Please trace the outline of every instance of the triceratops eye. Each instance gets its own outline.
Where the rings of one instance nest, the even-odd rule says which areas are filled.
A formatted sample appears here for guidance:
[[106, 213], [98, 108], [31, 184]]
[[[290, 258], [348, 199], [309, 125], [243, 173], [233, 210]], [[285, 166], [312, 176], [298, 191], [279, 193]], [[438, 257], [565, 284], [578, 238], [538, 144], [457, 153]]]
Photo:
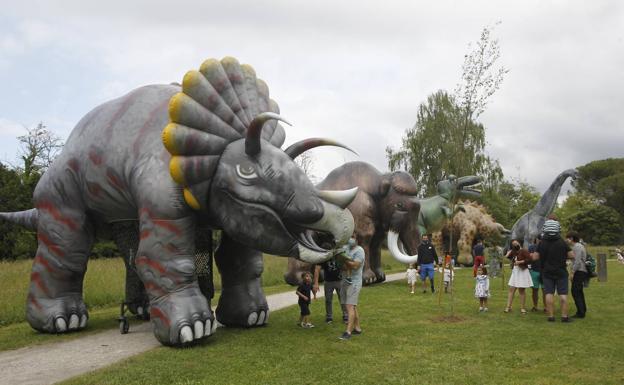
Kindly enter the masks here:
[[243, 163], [245, 164], [240, 164], [236, 165], [236, 172], [238, 176], [244, 179], [248, 180], [257, 178], [258, 176], [256, 172], [254, 167], [250, 164], [248, 163]]

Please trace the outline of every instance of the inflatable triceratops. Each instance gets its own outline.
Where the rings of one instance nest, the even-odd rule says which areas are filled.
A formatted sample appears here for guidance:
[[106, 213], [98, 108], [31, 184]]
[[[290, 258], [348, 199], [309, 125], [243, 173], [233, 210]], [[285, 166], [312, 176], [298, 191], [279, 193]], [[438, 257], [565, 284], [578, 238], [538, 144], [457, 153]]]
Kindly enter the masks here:
[[32, 327], [43, 332], [56, 333], [85, 328], [89, 317], [83, 300], [82, 287], [88, 257], [96, 233], [105, 234], [116, 221], [138, 221], [139, 243], [134, 261], [150, 301], [150, 313], [156, 338], [165, 345], [182, 345], [214, 333], [216, 322], [206, 298], [201, 294], [194, 273], [195, 231], [200, 225], [223, 230], [222, 242], [216, 256], [223, 287], [216, 313], [219, 321], [227, 325], [260, 326], [268, 320], [268, 308], [260, 283], [262, 252], [298, 258], [309, 263], [318, 263], [330, 258], [333, 252], [316, 245], [316, 233], [331, 234], [335, 249], [346, 243], [354, 229], [353, 217], [346, 208], [358, 191], [318, 191], [292, 159], [309, 148], [321, 145], [340, 145], [325, 139], [297, 143], [285, 150], [280, 149], [285, 137], [278, 106], [269, 96], [268, 88], [249, 65], [241, 65], [233, 58], [205, 61], [198, 71], [187, 72], [181, 85], [153, 85], [142, 87], [93, 109], [74, 128], [61, 154], [42, 177], [34, 193], [35, 209], [17, 213], [1, 213], [0, 217], [38, 229], [38, 250], [33, 265], [27, 303], [27, 319]]

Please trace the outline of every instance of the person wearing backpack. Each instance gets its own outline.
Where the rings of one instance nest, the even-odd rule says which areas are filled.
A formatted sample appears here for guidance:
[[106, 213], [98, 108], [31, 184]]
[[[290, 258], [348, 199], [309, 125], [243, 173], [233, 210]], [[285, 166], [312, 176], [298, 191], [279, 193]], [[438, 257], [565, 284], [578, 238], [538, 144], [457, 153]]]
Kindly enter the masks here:
[[585, 248], [580, 241], [580, 238], [578, 233], [574, 231], [567, 232], [566, 239], [571, 246], [574, 254], [574, 258], [572, 266], [572, 287], [571, 291], [577, 310], [577, 311], [573, 318], [584, 318], [587, 310], [584, 293], [584, 284], [588, 277], [588, 273], [586, 264], [587, 256]]

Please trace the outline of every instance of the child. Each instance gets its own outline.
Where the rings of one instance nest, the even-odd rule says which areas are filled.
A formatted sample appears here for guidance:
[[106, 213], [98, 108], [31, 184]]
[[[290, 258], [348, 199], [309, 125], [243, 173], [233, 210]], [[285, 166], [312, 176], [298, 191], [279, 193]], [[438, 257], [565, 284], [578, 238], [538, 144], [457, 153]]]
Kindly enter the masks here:
[[477, 270], [477, 274], [475, 278], [476, 283], [475, 288], [475, 297], [479, 299], [480, 304], [479, 311], [482, 312], [488, 312], [487, 303], [489, 295], [489, 279], [487, 275], [487, 269], [482, 265], [480, 265]]
[[297, 288], [296, 293], [299, 298], [298, 303], [301, 311], [300, 315], [299, 325], [304, 328], [312, 328], [315, 326], [310, 323], [310, 311], [309, 306], [311, 302], [311, 292], [312, 288], [311, 281], [311, 275], [309, 272], [305, 272], [301, 275], [303, 283]]
[[417, 279], [417, 271], [415, 267], [415, 264], [411, 263], [413, 264], [409, 264], [409, 266], [406, 272], [407, 282], [409, 287], [410, 286], [411, 288], [411, 294], [414, 294], [415, 290], [415, 287]]
[[444, 283], [444, 289], [445, 293], [448, 293], [448, 288], [451, 287], [451, 283], [453, 279], [453, 274], [454, 274], [450, 267], [451, 267], [449, 262], [445, 265], [443, 281]]

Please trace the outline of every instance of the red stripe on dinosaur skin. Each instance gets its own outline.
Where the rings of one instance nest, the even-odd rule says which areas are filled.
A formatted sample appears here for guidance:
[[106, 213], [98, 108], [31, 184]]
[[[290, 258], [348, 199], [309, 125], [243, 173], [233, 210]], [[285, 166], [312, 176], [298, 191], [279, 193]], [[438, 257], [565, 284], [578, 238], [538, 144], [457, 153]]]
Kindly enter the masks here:
[[179, 252], [180, 250], [177, 246], [172, 243], [168, 243], [164, 246], [165, 248], [165, 249], [171, 253], [175, 254]]
[[106, 174], [108, 182], [114, 187], [118, 189], [118, 190], [122, 190], [126, 188], [125, 187], [122, 181], [116, 173], [109, 168]]
[[48, 289], [44, 283], [43, 282], [39, 273], [38, 272], [35, 272], [31, 273], [31, 282], [35, 283], [43, 293], [47, 295], [48, 297], [52, 297], [51, 296]]
[[149, 113], [148, 118], [139, 130], [133, 144], [133, 154], [138, 155], [140, 151], [140, 146], [143, 142], [143, 138], [146, 132], [153, 123], [156, 117], [158, 117], [160, 113], [165, 111], [169, 104], [169, 99], [166, 99], [155, 108]]
[[75, 221], [62, 215], [59, 211], [51, 202], [47, 201], [43, 201], [36, 205], [38, 210], [39, 210], [48, 212], [56, 221], [64, 224], [72, 230], [75, 231], [79, 228]]
[[93, 149], [91, 149], [88, 154], [88, 156], [92, 163], [97, 166], [101, 165], [103, 162], [103, 157]]
[[157, 226], [164, 228], [173, 233], [181, 237], [182, 233], [182, 232], [175, 224], [170, 221], [166, 220], [153, 220], [153, 223]]
[[158, 318], [162, 320], [164, 324], [168, 327], [170, 326], [170, 321], [168, 317], [159, 309], [155, 307], [150, 307], [150, 316], [153, 318]]
[[42, 307], [36, 299], [32, 294], [29, 294], [28, 297], [29, 302], [33, 304], [37, 309], [41, 311], [42, 309]]
[[145, 256], [141, 256], [135, 260], [135, 264], [138, 265], [146, 265], [158, 271], [160, 274], [165, 275], [166, 271], [166, 269], [163, 265], [156, 261], [152, 260]]
[[80, 168], [80, 165], [77, 159], [75, 158], [71, 158], [67, 163], [67, 164], [74, 172], [78, 172]]
[[52, 243], [52, 242], [46, 235], [42, 233], [38, 233], [37, 236], [39, 241], [40, 241], [46, 246], [49, 251], [56, 255], [61, 257], [65, 255], [64, 254], [62, 250], [56, 245]]
[[144, 285], [145, 289], [152, 294], [155, 294], [152, 292], [157, 292], [161, 295], [163, 295], [167, 293], [167, 292], [154, 282], [152, 281], [148, 281], [144, 283]]
[[140, 234], [140, 240], [143, 240], [147, 238], [151, 235], [151, 231], [149, 230], [142, 230]]
[[87, 188], [89, 193], [95, 197], [99, 197], [102, 190], [102, 188], [98, 183], [88, 182], [87, 183]]
[[117, 121], [119, 121], [121, 117], [125, 114], [139, 94], [138, 90], [132, 92], [124, 98], [122, 105], [120, 107], [110, 119], [107, 126], [105, 130], [107, 136], [110, 137], [112, 136], [112, 131], [113, 127]]
[[48, 261], [43, 258], [40, 254], [37, 254], [35, 258], [33, 263], [42, 265], [48, 272], [52, 273], [54, 269], [49, 263]]

